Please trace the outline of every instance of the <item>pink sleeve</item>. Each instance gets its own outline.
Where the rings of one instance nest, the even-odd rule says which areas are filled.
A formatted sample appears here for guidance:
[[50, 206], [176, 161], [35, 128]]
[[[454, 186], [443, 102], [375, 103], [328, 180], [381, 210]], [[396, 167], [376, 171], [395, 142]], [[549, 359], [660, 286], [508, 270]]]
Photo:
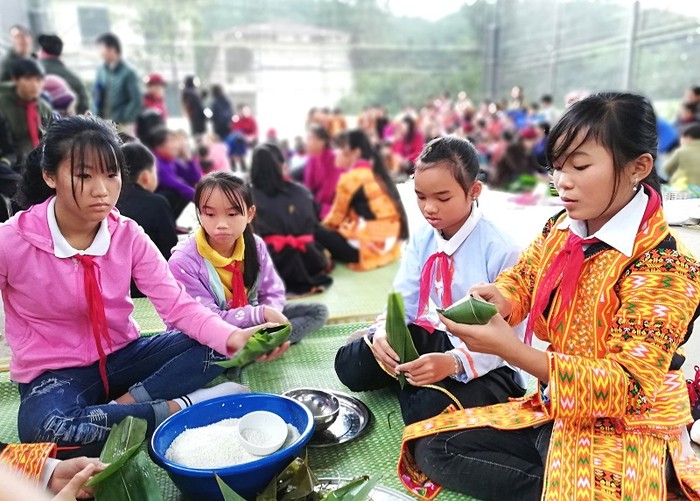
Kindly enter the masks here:
[[213, 312], [189, 296], [182, 285], [176, 281], [169, 269], [167, 263], [156, 247], [143, 231], [135, 222], [128, 228], [135, 233], [132, 244], [133, 262], [132, 275], [139, 289], [148, 297], [163, 320], [202, 344], [230, 357], [234, 353], [226, 346], [229, 336], [238, 329], [226, 322]]

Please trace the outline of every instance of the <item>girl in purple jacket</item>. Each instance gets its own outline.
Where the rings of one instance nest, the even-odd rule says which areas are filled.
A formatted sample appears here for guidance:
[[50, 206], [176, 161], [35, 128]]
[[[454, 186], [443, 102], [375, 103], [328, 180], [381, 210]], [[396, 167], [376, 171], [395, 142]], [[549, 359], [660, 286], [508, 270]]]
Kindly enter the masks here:
[[[130, 415], [147, 420], [149, 433], [168, 416], [198, 401], [246, 390], [232, 382], [200, 390], [224, 370], [213, 362], [231, 357], [260, 326], [244, 329], [233, 327], [192, 299], [173, 277], [158, 249], [135, 222], [120, 215], [114, 208], [121, 189], [125, 163], [116, 131], [100, 119], [76, 115], [53, 123], [40, 146], [28, 156], [20, 192], [21, 205], [26, 208], [0, 227], [0, 282], [6, 317], [6, 337], [12, 351], [10, 376], [19, 386], [18, 433], [23, 442], [57, 442], [59, 447], [78, 446], [65, 455], [98, 455], [112, 426]], [[137, 324], [132, 318], [133, 305], [129, 292], [132, 277], [166, 322], [178, 329], [155, 337], [140, 337]], [[285, 350], [285, 346], [266, 357], [275, 358]]]
[[196, 186], [195, 203], [201, 226], [190, 238], [175, 248], [169, 261], [169, 266], [175, 278], [181, 282], [189, 294], [202, 304], [208, 307], [232, 325], [242, 328], [266, 322], [291, 323], [292, 329], [290, 340], [294, 343], [323, 326], [329, 314], [324, 304], [308, 303], [285, 304], [285, 290], [284, 285], [274, 266], [264, 241], [253, 234], [250, 224], [255, 214], [255, 209], [250, 188], [241, 179], [228, 172], [217, 172], [208, 175]]

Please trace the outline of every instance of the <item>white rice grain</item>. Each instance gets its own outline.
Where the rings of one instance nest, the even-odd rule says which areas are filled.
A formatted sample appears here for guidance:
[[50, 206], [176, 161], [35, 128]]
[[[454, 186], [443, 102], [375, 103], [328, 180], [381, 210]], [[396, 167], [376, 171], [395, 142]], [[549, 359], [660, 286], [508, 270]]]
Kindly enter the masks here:
[[[239, 419], [229, 418], [203, 427], [187, 429], [175, 438], [166, 452], [165, 457], [171, 461], [190, 468], [211, 469], [233, 466], [253, 461], [261, 458], [247, 452], [242, 445], [237, 430]], [[299, 432], [294, 426], [288, 425], [289, 431], [288, 438], [283, 447], [289, 445], [299, 437]], [[261, 437], [250, 437], [254, 439]], [[263, 432], [261, 435], [268, 435]]]

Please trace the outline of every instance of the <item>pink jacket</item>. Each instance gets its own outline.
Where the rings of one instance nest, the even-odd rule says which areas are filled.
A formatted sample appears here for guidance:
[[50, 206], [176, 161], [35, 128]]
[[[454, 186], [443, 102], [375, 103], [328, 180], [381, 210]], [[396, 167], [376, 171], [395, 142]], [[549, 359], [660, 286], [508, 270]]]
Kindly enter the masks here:
[[[11, 379], [21, 383], [28, 383], [47, 370], [91, 365], [99, 359], [89, 320], [81, 266], [75, 259], [61, 259], [54, 256], [53, 243], [48, 225], [46, 201], [16, 215], [0, 227], [0, 282], [6, 317], [6, 336], [13, 353], [11, 363]], [[129, 294], [132, 275], [140, 290], [152, 301], [156, 310], [163, 319], [199, 342], [223, 354], [232, 355], [226, 344], [228, 338], [236, 329], [190, 297], [170, 273], [166, 262], [154, 244], [136, 223], [113, 210], [108, 217], [108, 228], [112, 239], [106, 256], [93, 258], [99, 269], [99, 279], [103, 294], [108, 330], [113, 346], [104, 346], [107, 354], [118, 350], [139, 337], [138, 326], [132, 318], [133, 304]]]
[[304, 171], [304, 184], [312, 193], [316, 202], [320, 207], [320, 219], [323, 220], [330, 210], [333, 203], [339, 178], [346, 171], [335, 166], [335, 155], [332, 149], [328, 148], [323, 151], [320, 155], [309, 156], [307, 164]]

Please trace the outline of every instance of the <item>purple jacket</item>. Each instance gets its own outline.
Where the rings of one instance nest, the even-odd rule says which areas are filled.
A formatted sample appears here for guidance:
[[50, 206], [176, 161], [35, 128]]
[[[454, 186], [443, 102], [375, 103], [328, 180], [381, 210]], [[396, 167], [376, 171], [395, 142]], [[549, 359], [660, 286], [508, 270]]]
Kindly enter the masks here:
[[177, 158], [173, 159], [167, 159], [154, 152], [156, 163], [158, 178], [158, 189], [169, 189], [175, 191], [183, 197], [189, 200], [194, 200], [195, 186], [202, 176], [200, 167], [194, 159], [187, 162]]
[[260, 267], [260, 271], [256, 283], [248, 290], [248, 299], [250, 304], [240, 308], [229, 309], [225, 299], [221, 281], [213, 266], [198, 253], [195, 237], [191, 237], [176, 246], [169, 261], [170, 270], [176, 278], [193, 298], [219, 315], [227, 322], [237, 327], [244, 328], [264, 323], [264, 305], [280, 311], [284, 308], [285, 300], [285, 290], [284, 285], [275, 268], [264, 241], [256, 235], [255, 239]]
[[344, 170], [336, 168], [335, 163], [335, 155], [332, 149], [326, 148], [320, 155], [310, 156], [304, 171], [304, 184], [312, 193], [316, 202], [320, 207], [320, 220], [324, 219], [332, 207], [336, 191], [336, 187], [339, 179]]

